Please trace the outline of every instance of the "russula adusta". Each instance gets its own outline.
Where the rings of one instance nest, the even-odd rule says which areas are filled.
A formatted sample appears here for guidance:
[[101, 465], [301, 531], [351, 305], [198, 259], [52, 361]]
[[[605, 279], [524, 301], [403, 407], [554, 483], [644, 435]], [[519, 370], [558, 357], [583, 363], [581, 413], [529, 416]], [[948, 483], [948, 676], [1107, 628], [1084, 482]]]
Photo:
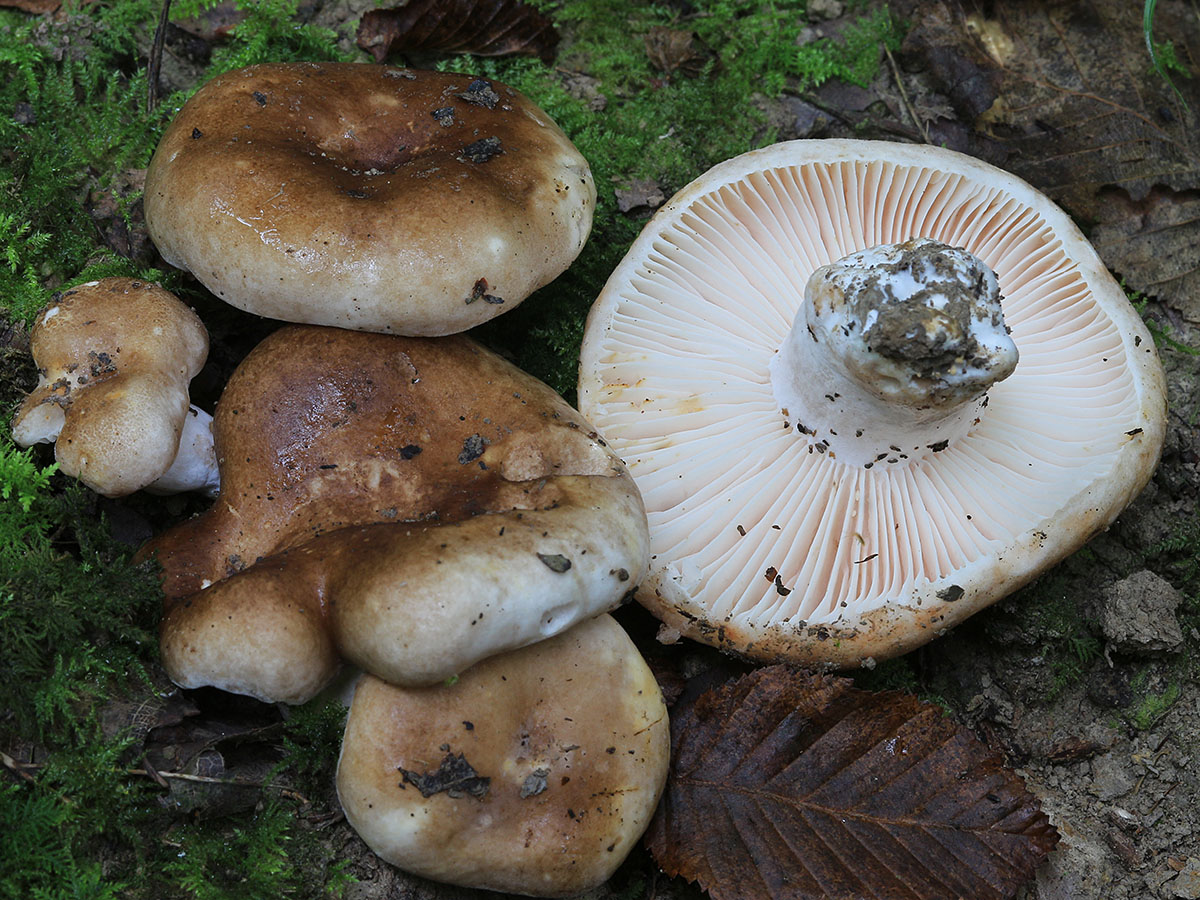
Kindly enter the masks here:
[[149, 233], [166, 261], [188, 270], [221, 299], [249, 312], [286, 321], [410, 335], [442, 335], [466, 330], [510, 309], [562, 272], [580, 251], [590, 230], [595, 191], [588, 164], [554, 122], [522, 94], [503, 84], [466, 75], [376, 65], [321, 62], [264, 64], [232, 71], [207, 83], [181, 108], [164, 135], [146, 172], [145, 211]]
[[[831, 140], [782, 143], [722, 163], [680, 192], [653, 218], [607, 284], [588, 318], [580, 369], [580, 408], [628, 464], [645, 498], [651, 526], [651, 573], [638, 595], [665, 623], [664, 637], [682, 634], [753, 657], [850, 666], [910, 650], [1025, 583], [1106, 527], [1149, 480], [1166, 429], [1164, 379], [1151, 336], [1076, 225], [1048, 199], [1009, 173], [949, 150], [887, 143]], [[967, 256], [947, 257], [946, 250], [977, 258], [998, 280], [1004, 319], [945, 284], [988, 280]], [[863, 301], [869, 293], [924, 296], [910, 309]], [[899, 407], [883, 397], [909, 397]]]
[[75, 477], [100, 494], [115, 498], [144, 488], [161, 494], [195, 490], [213, 493], [218, 486], [209, 415], [189, 403], [188, 384], [205, 363], [209, 337], [198, 316], [171, 293], [154, 283], [126, 278], [109, 278], [83, 284], [58, 294], [37, 316], [30, 338], [31, 351], [39, 372], [39, 383], [21, 405], [12, 423], [14, 441], [20, 446], [54, 442], [56, 459], [64, 473]]
[[187, 688], [205, 684], [274, 701], [304, 702], [333, 676], [341, 656], [393, 684], [431, 684], [462, 671], [484, 657], [538, 641], [617, 606], [646, 568], [647, 538], [641, 498], [624, 467], [584, 420], [548, 387], [464, 337], [410, 338], [311, 326], [290, 326], [269, 335], [241, 364], [222, 393], [213, 422], [223, 489], [211, 510], [154, 539], [144, 550], [161, 561], [166, 607], [161, 632], [162, 659], [171, 678]]
[[350, 711], [337, 773], [337, 791], [348, 821], [378, 856], [407, 871], [451, 884], [544, 897], [571, 896], [602, 885], [620, 865], [649, 823], [665, 782], [670, 753], [667, 711], [653, 675], [631, 641], [609, 615], [578, 624], [554, 638], [480, 662], [453, 683], [420, 688], [399, 688], [367, 675], [359, 682]]

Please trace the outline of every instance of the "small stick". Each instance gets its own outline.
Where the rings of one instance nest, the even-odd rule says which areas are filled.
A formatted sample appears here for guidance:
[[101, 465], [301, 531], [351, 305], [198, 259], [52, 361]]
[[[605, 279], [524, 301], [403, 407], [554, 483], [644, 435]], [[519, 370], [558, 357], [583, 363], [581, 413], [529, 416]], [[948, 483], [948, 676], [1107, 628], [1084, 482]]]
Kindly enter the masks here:
[[160, 90], [159, 81], [166, 31], [169, 21], [169, 15], [171, 0], [162, 0], [160, 13], [154, 36], [147, 67], [148, 88], [147, 95], [147, 112], [153, 112], [160, 100]]
[[198, 783], [215, 784], [244, 787], [254, 787], [277, 790], [283, 795], [304, 804], [310, 803], [307, 798], [295, 791], [270, 783], [260, 782], [238, 779], [228, 779], [206, 776], [192, 775], [184, 773], [151, 771], [144, 769], [128, 769], [127, 774], [151, 777], [153, 779], [171, 779]]
[[17, 762], [10, 756], [2, 751], [0, 751], [0, 761], [7, 768], [18, 776], [31, 783], [36, 783], [36, 780], [25, 770], [31, 766]]
[[884, 49], [890, 65], [905, 108], [914, 125], [920, 130], [925, 143], [930, 143], [929, 133], [924, 122], [918, 118], [911, 104], [896, 62], [889, 48], [885, 44]]
[[[147, 768], [133, 768], [125, 770], [126, 774], [147, 777], [162, 785], [167, 786], [164, 780], [169, 779], [191, 782], [278, 790], [282, 795], [307, 806], [311, 802], [297, 791], [270, 783], [237, 779], [221, 778], [176, 772], [160, 772], [147, 764]], [[43, 764], [31, 763], [19, 763], [6, 753], [0, 750], [0, 763], [22, 778], [32, 783], [37, 783], [29, 771], [43, 769]]]

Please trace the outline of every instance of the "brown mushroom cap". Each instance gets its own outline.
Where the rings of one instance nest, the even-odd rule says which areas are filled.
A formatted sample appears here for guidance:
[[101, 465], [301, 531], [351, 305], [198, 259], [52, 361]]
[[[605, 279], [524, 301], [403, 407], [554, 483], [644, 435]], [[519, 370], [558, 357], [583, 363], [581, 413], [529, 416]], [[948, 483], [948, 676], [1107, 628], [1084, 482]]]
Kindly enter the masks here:
[[648, 824], [665, 781], [669, 759], [669, 732], [666, 708], [652, 674], [625, 633], [609, 616], [601, 616], [552, 639], [480, 663], [453, 684], [413, 689], [396, 688], [368, 675], [359, 683], [349, 716], [337, 776], [338, 793], [348, 821], [379, 856], [405, 870], [453, 884], [539, 896], [569, 896], [600, 885], [611, 876]]
[[146, 174], [145, 213], [150, 234], [166, 260], [189, 271], [218, 296], [243, 310], [287, 321], [414, 335], [440, 335], [463, 331], [513, 307], [564, 270], [581, 250], [590, 229], [595, 192], [588, 164], [549, 117], [515, 89], [469, 76], [362, 64], [292, 63], [251, 66], [213, 79], [188, 101], [165, 133]]
[[[123, 278], [109, 278], [78, 286], [61, 294], [38, 315], [31, 336], [31, 350], [39, 369], [39, 384], [25, 400], [13, 421], [13, 438], [20, 445], [55, 442], [55, 456], [62, 470], [105, 496], [122, 496], [148, 486], [169, 470], [175, 460], [189, 410], [188, 384], [202, 367], [208, 352], [208, 336], [197, 315], [168, 291], [153, 283]], [[199, 483], [186, 487], [204, 487], [203, 472]]]
[[266, 699], [301, 702], [318, 690], [336, 670], [338, 650], [366, 670], [397, 683], [434, 684], [486, 656], [542, 639], [616, 606], [646, 568], [648, 536], [640, 497], [624, 467], [577, 413], [546, 386], [465, 338], [418, 339], [314, 327], [289, 327], [270, 336], [247, 357], [229, 382], [213, 418], [223, 489], [211, 510], [163, 535], [145, 549], [161, 559], [168, 608], [162, 627], [162, 657], [171, 677], [184, 686], [212, 685]]

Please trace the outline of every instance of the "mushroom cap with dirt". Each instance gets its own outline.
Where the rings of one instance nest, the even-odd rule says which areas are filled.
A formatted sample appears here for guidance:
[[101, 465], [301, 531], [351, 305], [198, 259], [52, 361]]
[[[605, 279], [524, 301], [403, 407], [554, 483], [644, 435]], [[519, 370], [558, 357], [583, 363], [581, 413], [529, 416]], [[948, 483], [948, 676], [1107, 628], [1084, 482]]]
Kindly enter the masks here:
[[31, 351], [39, 371], [39, 382], [20, 407], [12, 423], [14, 441], [21, 446], [53, 442], [59, 468], [102, 495], [116, 498], [144, 488], [154, 492], [215, 491], [217, 474], [208, 414], [189, 404], [188, 385], [207, 359], [208, 335], [198, 316], [170, 292], [151, 282], [125, 278], [108, 278], [76, 286], [59, 294], [38, 315], [31, 334]]
[[367, 675], [359, 682], [350, 711], [337, 773], [337, 792], [348, 821], [378, 856], [404, 870], [451, 884], [537, 896], [571, 896], [602, 885], [619, 866], [648, 825], [665, 782], [670, 753], [667, 712], [656, 681], [626, 633], [607, 615], [581, 623], [554, 638], [481, 662], [453, 683], [421, 688], [399, 688]]
[[348, 63], [282, 63], [251, 66], [222, 75], [202, 87], [176, 115], [153, 156], [146, 177], [145, 209], [148, 231], [166, 261], [188, 270], [217, 296], [245, 311], [287, 321], [411, 335], [442, 335], [464, 331], [512, 308], [561, 273], [579, 253], [590, 231], [596, 192], [588, 164], [554, 122], [522, 94], [505, 85], [467, 75]]
[[1106, 528], [1147, 482], [1157, 462], [1165, 429], [1165, 382], [1151, 335], [1071, 219], [1043, 195], [1008, 173], [950, 150], [879, 142], [830, 140], [781, 143], [722, 163], [681, 191], [652, 219], [609, 281], [588, 317], [580, 368], [580, 409], [626, 461], [645, 498], [651, 529], [652, 572], [637, 595], [664, 623], [664, 640], [683, 634], [749, 657], [853, 667], [908, 651], [1020, 586]]
[[273, 701], [304, 702], [335, 674], [341, 655], [370, 673], [397, 684], [435, 684], [488, 656], [538, 641], [617, 606], [645, 571], [648, 541], [641, 497], [624, 467], [583, 419], [548, 387], [465, 337], [409, 338], [320, 327], [289, 326], [272, 334], [250, 353], [227, 383], [213, 421], [223, 488], [213, 508], [151, 541], [142, 552], [161, 561], [166, 607], [161, 632], [162, 659], [172, 679], [186, 687], [208, 685]]

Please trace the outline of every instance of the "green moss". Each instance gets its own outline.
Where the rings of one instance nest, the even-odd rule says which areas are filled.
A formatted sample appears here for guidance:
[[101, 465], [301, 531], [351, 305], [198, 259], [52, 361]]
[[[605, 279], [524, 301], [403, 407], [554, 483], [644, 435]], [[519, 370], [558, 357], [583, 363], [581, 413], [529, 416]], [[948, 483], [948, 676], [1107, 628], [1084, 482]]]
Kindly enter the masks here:
[[321, 697], [290, 710], [285, 732], [281, 741], [284, 758], [279, 771], [297, 784], [300, 790], [312, 793], [323, 793], [333, 781], [336, 763], [340, 750], [347, 711], [340, 701]]
[[1171, 78], [1171, 72], [1186, 77], [1191, 77], [1191, 70], [1179, 62], [1172, 41], [1159, 42], [1154, 38], [1153, 31], [1157, 0], [1143, 0], [1143, 35], [1152, 68], [1172, 90], [1186, 111], [1188, 105], [1182, 94]]
[[[215, 51], [205, 78], [250, 65], [267, 62], [348, 60], [357, 56], [344, 53], [337, 47], [336, 36], [332, 31], [297, 22], [299, 0], [236, 0], [235, 7], [246, 16], [232, 31], [229, 42]], [[187, 6], [196, 12], [218, 5], [219, 0], [203, 0], [197, 3], [184, 4], [185, 9], [173, 12], [176, 17], [187, 13]]]
[[886, 7], [861, 18], [847, 29], [840, 40], [821, 39], [799, 47], [797, 59], [798, 76], [805, 87], [816, 87], [833, 77], [864, 87], [870, 84], [878, 72], [883, 48], [893, 52], [899, 49], [903, 31]]
[[[145, 693], [156, 663], [159, 590], [153, 570], [131, 565], [130, 550], [114, 540], [98, 498], [55, 470], [46, 451], [16, 451], [6, 428], [0, 434], [0, 670], [0, 747], [37, 741], [40, 765], [0, 792], [0, 896], [121, 898], [320, 897], [338, 894], [348, 881], [317, 829], [307, 825], [280, 785], [324, 797], [336, 759], [343, 712], [334, 704], [311, 704], [295, 711], [278, 734], [279, 764], [253, 815], [213, 819], [177, 817], [162, 804], [164, 789], [138, 770], [138, 748], [128, 737], [101, 735], [96, 710], [134, 687]], [[470, 70], [513, 84], [546, 108], [590, 160], [600, 192], [593, 236], [570, 272], [480, 333], [569, 397], [573, 395], [577, 356], [587, 309], [645, 220], [618, 211], [614, 190], [644, 177], [669, 195], [715, 163], [774, 140], [758, 101], [807, 76], [795, 41], [805, 25], [802, 2], [705, 0], [686, 18], [670, 7], [619, 0], [566, 0], [548, 7], [567, 37], [555, 67], [524, 59], [447, 59], [443, 67]], [[118, 189], [148, 162], [168, 119], [187, 94], [174, 94], [148, 110], [146, 59], [159, 8], [158, 0], [115, 0], [71, 6], [53, 21], [0, 9], [0, 324], [28, 324], [57, 289], [112, 274], [162, 281], [171, 289], [193, 290], [178, 272], [148, 269], [111, 251], [88, 211], [89, 194], [110, 195], [129, 226], [137, 196]], [[297, 22], [298, 0], [237, 0], [246, 17], [214, 55], [201, 80], [255, 61], [345, 58], [332, 33]], [[689, 76], [654, 69], [642, 42], [655, 26], [692, 31], [707, 60]], [[33, 368], [17, 341], [0, 349], [0, 408], [10, 413]], [[879, 53], [851, 31], [845, 45], [821, 44], [837, 75], [856, 78]], [[601, 111], [563, 78], [566, 70], [587, 71], [604, 106]], [[214, 0], [178, 0], [175, 18], [211, 8]]]
[[1027, 645], [1029, 661], [1044, 673], [1039, 682], [1044, 688], [1044, 700], [1051, 701], [1084, 677], [1104, 648], [1097, 632], [1098, 624], [1088, 618], [1082, 598], [1098, 587], [1099, 581], [1089, 581], [1097, 576], [1098, 562], [1090, 549], [1084, 548], [1005, 601], [983, 614], [977, 623], [969, 623], [967, 627], [982, 629], [984, 640]]
[[1121, 286], [1131, 303], [1146, 325], [1159, 351], [1172, 351], [1191, 356], [1200, 355], [1200, 349], [1191, 346], [1172, 337], [1170, 323], [1164, 321], [1158, 308], [1141, 292], [1131, 290], [1122, 279]]
[[[296, 824], [294, 812], [283, 802], [268, 797], [251, 816], [235, 823], [228, 820], [208, 824], [194, 823], [179, 824], [168, 833], [166, 841], [173, 851], [162, 867], [163, 880], [173, 888], [171, 895], [199, 900], [231, 900], [291, 896], [315, 898], [341, 896], [350, 881], [342, 866], [332, 862]], [[301, 851], [309, 855], [308, 864], [298, 864]]]
[[1150, 669], [1144, 669], [1131, 680], [1130, 686], [1135, 696], [1142, 698], [1128, 712], [1129, 721], [1138, 731], [1145, 731], [1154, 726], [1178, 700], [1181, 690], [1178, 682], [1171, 681], [1160, 691], [1151, 690], [1153, 678]]
[[31, 790], [19, 784], [0, 785], [0, 832], [6, 837], [0, 843], [0, 896], [7, 898], [35, 897], [51, 900], [82, 898], [97, 900], [116, 897], [125, 885], [106, 881], [100, 863], [79, 858], [72, 845], [70, 834], [78, 814], [66, 799], [48, 792]]

